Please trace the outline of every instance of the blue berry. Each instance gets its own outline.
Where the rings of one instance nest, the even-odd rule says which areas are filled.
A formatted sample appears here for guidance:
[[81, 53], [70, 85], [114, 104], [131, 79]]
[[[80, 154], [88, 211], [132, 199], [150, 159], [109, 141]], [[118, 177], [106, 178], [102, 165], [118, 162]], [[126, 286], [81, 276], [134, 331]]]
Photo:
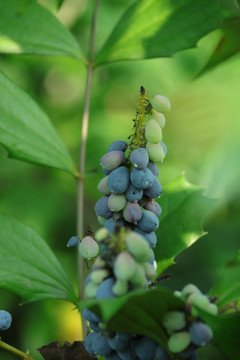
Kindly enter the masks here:
[[73, 236], [68, 240], [67, 247], [73, 247], [77, 246], [79, 241], [79, 237], [77, 236]]
[[120, 351], [124, 350], [127, 346], [128, 345], [128, 341], [125, 341], [121, 340], [116, 336], [113, 337], [108, 339], [109, 344], [112, 349], [115, 350]]
[[148, 200], [150, 201], [146, 201], [143, 206], [144, 208], [144, 209], [148, 210], [152, 212], [157, 216], [160, 216], [162, 212], [162, 210], [160, 206], [157, 202], [153, 200]]
[[123, 212], [124, 219], [128, 222], [132, 223], [136, 222], [140, 220], [142, 216], [142, 212], [141, 208], [139, 204], [134, 202], [127, 202], [126, 206], [124, 207]]
[[11, 314], [8, 312], [4, 310], [0, 310], [0, 330], [6, 330], [11, 326], [12, 318]]
[[114, 151], [117, 150], [125, 151], [126, 150], [128, 145], [127, 142], [126, 142], [122, 140], [117, 140], [113, 142], [108, 148], [108, 152]]
[[136, 167], [136, 168], [141, 169], [145, 168], [148, 164], [149, 160], [149, 156], [147, 150], [144, 148], [138, 148], [131, 153], [130, 158], [131, 163]]
[[153, 183], [151, 187], [145, 190], [144, 193], [146, 195], [150, 198], [156, 198], [160, 196], [162, 192], [162, 187], [160, 183], [157, 179], [158, 178], [155, 178]]
[[138, 189], [133, 185], [130, 183], [127, 190], [125, 194], [128, 201], [132, 202], [136, 202], [140, 200], [141, 199], [143, 195], [143, 191], [142, 189]]
[[87, 351], [89, 353], [93, 355], [95, 355], [95, 351], [93, 350], [92, 345], [93, 341], [98, 334], [99, 333], [93, 332], [89, 334], [86, 338], [84, 344]]
[[165, 142], [164, 144], [161, 140], [160, 143], [164, 151], [165, 156], [167, 153], [167, 148], [165, 144]]
[[203, 346], [209, 343], [212, 337], [212, 331], [209, 326], [201, 322], [194, 322], [189, 328], [189, 333], [193, 344], [197, 345], [198, 346]]
[[104, 336], [99, 333], [97, 336], [95, 336], [92, 342], [92, 348], [96, 353], [96, 354], [104, 356], [109, 355], [112, 351], [112, 350], [108, 342], [108, 341], [107, 337]]
[[159, 169], [155, 162], [151, 161], [150, 160], [147, 166], [152, 172], [154, 176], [158, 177], [159, 175]]
[[152, 339], [147, 337], [143, 337], [137, 342], [136, 349], [136, 353], [140, 360], [151, 360], [154, 358], [156, 351], [158, 345], [156, 341]]
[[109, 196], [102, 196], [97, 202], [95, 206], [95, 212], [96, 214], [101, 216], [105, 218], [108, 218], [112, 216], [112, 212], [109, 208], [108, 206], [108, 202]]
[[123, 163], [124, 159], [124, 152], [123, 152], [119, 150], [115, 150], [117, 151], [113, 151], [109, 152], [102, 157], [100, 161], [101, 166], [105, 169], [109, 171], [111, 171], [115, 169], [121, 165]]
[[85, 308], [83, 311], [82, 315], [84, 319], [90, 322], [94, 322], [99, 323], [101, 321], [99, 317], [91, 311], [89, 309]]
[[142, 218], [139, 220], [137, 224], [140, 229], [145, 232], [150, 232], [154, 231], [158, 228], [159, 224], [159, 222], [158, 218], [155, 214], [150, 211], [146, 210], [143, 210], [142, 213]]
[[146, 166], [144, 169], [140, 170], [136, 169], [138, 168], [133, 168], [131, 172], [130, 177], [132, 183], [136, 188], [141, 189], [147, 189], [151, 187], [153, 185], [155, 178], [152, 172]]
[[111, 219], [106, 220], [104, 224], [104, 228], [106, 228], [110, 233], [114, 233], [116, 226], [124, 226], [124, 222], [123, 220], [115, 221], [114, 222], [113, 218], [109, 218]]
[[96, 296], [96, 299], [103, 299], [110, 298], [114, 298], [115, 296], [112, 289], [115, 283], [115, 281], [113, 278], [109, 278], [105, 280], [99, 285]]
[[107, 185], [111, 192], [118, 194], [122, 194], [123, 193], [127, 190], [129, 183], [129, 172], [127, 168], [123, 166], [122, 166], [118, 168], [114, 170], [113, 170], [109, 176], [108, 183]]
[[169, 360], [170, 358], [166, 350], [159, 344], [158, 345], [158, 346], [156, 350], [155, 356], [156, 360]]

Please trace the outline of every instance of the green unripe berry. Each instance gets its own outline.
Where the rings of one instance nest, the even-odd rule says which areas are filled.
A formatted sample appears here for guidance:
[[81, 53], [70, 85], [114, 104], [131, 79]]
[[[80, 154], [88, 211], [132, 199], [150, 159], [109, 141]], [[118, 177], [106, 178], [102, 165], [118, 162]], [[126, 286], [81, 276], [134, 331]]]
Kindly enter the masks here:
[[102, 242], [104, 240], [110, 235], [109, 231], [105, 228], [100, 228], [95, 234], [95, 238], [97, 242]]
[[128, 290], [128, 282], [126, 281], [117, 280], [114, 285], [112, 290], [115, 295], [118, 296], [122, 296], [126, 294]]
[[111, 193], [111, 192], [108, 187], [107, 184], [109, 178], [109, 174], [108, 176], [106, 176], [102, 179], [101, 180], [98, 185], [98, 190], [101, 194], [106, 195], [110, 195]]
[[163, 161], [165, 157], [165, 153], [163, 148], [160, 143], [156, 144], [153, 144], [149, 142], [146, 144], [146, 148], [148, 152], [150, 160], [152, 160], [154, 162], [158, 163]]
[[165, 314], [162, 321], [163, 321], [163, 324], [166, 329], [175, 331], [182, 330], [184, 327], [185, 329], [186, 323], [185, 315], [183, 312], [177, 311], [170, 311]]
[[151, 119], [147, 122], [145, 132], [145, 136], [148, 142], [155, 144], [159, 143], [162, 139], [162, 131], [160, 126], [159, 125], [154, 119]]
[[169, 112], [171, 108], [170, 102], [168, 98], [162, 95], [154, 95], [151, 101], [152, 106], [156, 111], [166, 113], [164, 112]]
[[101, 268], [105, 267], [106, 263], [99, 255], [95, 260], [94, 264], [94, 268]]
[[182, 290], [182, 294], [188, 296], [194, 294], [201, 294], [201, 291], [193, 284], [189, 284], [185, 286], [184, 287]]
[[186, 349], [190, 344], [191, 343], [191, 339], [189, 333], [186, 331], [182, 331], [184, 332], [178, 332], [171, 335], [168, 341], [168, 346], [169, 350], [173, 353], [177, 353], [182, 351]]
[[136, 270], [136, 262], [130, 254], [126, 252], [121, 252], [116, 258], [115, 262], [114, 263], [113, 270], [115, 275], [118, 280], [125, 281], [129, 280], [133, 275]]
[[91, 273], [91, 282], [92, 282], [97, 285], [98, 285], [109, 275], [109, 271], [106, 269], [98, 269], [100, 270], [96, 270]]
[[96, 298], [97, 291], [98, 287], [98, 285], [97, 285], [92, 282], [90, 282], [86, 287], [86, 296], [91, 299]]
[[131, 279], [130, 278], [130, 282], [134, 285], [138, 287], [139, 286], [145, 286], [147, 285], [147, 281], [146, 279], [144, 267], [141, 264], [137, 263], [136, 266], [136, 270]]
[[209, 313], [209, 314], [216, 315], [218, 314], [218, 308], [216, 304], [210, 303], [209, 303], [207, 307], [206, 306], [205, 311]]
[[99, 215], [97, 215], [97, 219], [100, 224], [103, 225], [104, 225], [105, 221], [106, 223], [107, 218], [105, 218]]
[[125, 240], [128, 251], [131, 253], [136, 260], [141, 262], [150, 260], [152, 256], [148, 242], [141, 235], [136, 233], [136, 232], [131, 231], [126, 234]]
[[162, 130], [165, 126], [166, 120], [164, 114], [158, 112], [153, 109], [152, 108], [151, 118], [155, 120], [158, 123]]
[[151, 280], [155, 278], [157, 274], [156, 270], [153, 265], [149, 263], [145, 263], [144, 265], [146, 278], [149, 280]]
[[194, 307], [194, 305], [201, 309], [206, 311], [206, 310], [209, 305], [210, 304], [208, 299], [207, 296], [206, 296], [202, 294], [193, 294], [187, 299], [187, 303], [192, 305], [191, 312], [193, 316], [198, 316], [198, 312], [197, 308]]
[[79, 246], [79, 251], [82, 257], [86, 259], [93, 258], [97, 255], [99, 251], [99, 247], [97, 243], [93, 238], [89, 236], [85, 236], [82, 240]]
[[123, 209], [125, 206], [127, 202], [126, 198], [124, 194], [116, 194], [112, 193], [109, 198], [108, 201], [108, 206], [111, 211], [117, 212]]

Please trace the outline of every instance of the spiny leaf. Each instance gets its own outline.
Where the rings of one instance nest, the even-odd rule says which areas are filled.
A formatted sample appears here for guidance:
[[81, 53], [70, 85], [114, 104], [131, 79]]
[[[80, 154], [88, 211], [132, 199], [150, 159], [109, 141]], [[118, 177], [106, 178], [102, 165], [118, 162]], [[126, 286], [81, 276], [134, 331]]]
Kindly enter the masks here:
[[77, 174], [72, 160], [60, 138], [51, 124], [48, 118], [30, 96], [3, 74], [0, 71], [0, 143], [9, 151], [9, 156], [18, 159], [33, 163], [49, 166], [65, 170], [75, 175]]
[[0, 213], [0, 288], [4, 288], [21, 296], [24, 302], [30, 302], [47, 299], [65, 299], [76, 303], [77, 299], [69, 280], [64, 270], [51, 250], [43, 239], [32, 229], [12, 218]]
[[223, 307], [228, 304], [235, 301], [240, 301], [240, 249], [238, 253], [234, 259], [226, 264], [222, 275], [220, 279], [215, 286], [211, 289], [210, 294], [212, 296], [218, 296], [217, 303], [219, 307]]
[[96, 59], [96, 65], [120, 60], [139, 59], [159, 57], [168, 57], [183, 49], [195, 47], [199, 39], [211, 31], [220, 27], [222, 20], [230, 16], [235, 15], [238, 11], [235, 0], [223, 1], [225, 0], [200, 0], [196, 1], [188, 0], [138, 0], [127, 9], [102, 48]]
[[182, 174], [175, 180], [167, 185], [163, 189], [163, 193], [159, 201], [162, 208], [162, 214], [159, 219], [160, 223], [157, 233], [157, 237], [158, 239], [156, 247], [154, 249], [156, 259], [158, 266], [158, 273], [162, 272], [168, 267], [174, 263], [174, 259], [178, 254], [198, 240], [205, 233], [202, 227], [203, 220], [207, 212], [214, 202], [212, 199], [203, 196], [203, 188], [189, 183]]
[[40, 5], [36, 1], [22, 0], [13, 0], [9, 1], [0, 1], [0, 52], [5, 53], [27, 53], [36, 54], [72, 56], [78, 59], [82, 59], [82, 55], [78, 44], [68, 29], [64, 27], [64, 25], [59, 22], [57, 18], [46, 9]]

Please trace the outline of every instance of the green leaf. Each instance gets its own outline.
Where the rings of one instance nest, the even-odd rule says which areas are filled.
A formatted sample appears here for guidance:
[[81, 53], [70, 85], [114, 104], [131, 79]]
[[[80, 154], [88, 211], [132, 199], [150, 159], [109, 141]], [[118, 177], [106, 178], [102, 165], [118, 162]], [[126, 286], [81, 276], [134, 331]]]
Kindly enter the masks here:
[[240, 52], [240, 17], [233, 17], [235, 18], [228, 19], [223, 23], [222, 30], [222, 35], [213, 53], [209, 59], [207, 63], [198, 75], [201, 75], [207, 71], [227, 60], [231, 57], [235, 55]]
[[158, 239], [156, 247], [154, 249], [156, 259], [158, 266], [158, 273], [163, 272], [166, 268], [175, 263], [174, 259], [178, 254], [198, 240], [205, 233], [202, 227], [203, 220], [207, 212], [214, 202], [212, 199], [203, 196], [203, 188], [189, 183], [183, 176], [183, 174], [163, 188], [163, 193], [159, 201], [162, 208], [162, 213], [159, 219], [160, 224], [156, 234]]
[[58, 5], [58, 8], [60, 8], [62, 4], [64, 1], [65, 0], [59, 0], [57, 1]]
[[89, 308], [98, 315], [107, 326], [108, 329], [136, 334], [141, 334], [153, 338], [166, 347], [167, 341], [167, 336], [164, 329], [161, 324], [163, 316], [167, 311], [175, 309], [183, 309], [184, 303], [173, 295], [174, 294], [166, 289], [162, 289], [149, 290], [137, 290], [122, 297], [111, 299], [98, 300], [84, 301], [79, 304], [79, 309]]
[[65, 299], [76, 303], [77, 299], [69, 280], [64, 270], [51, 250], [46, 243], [34, 230], [3, 214], [0, 215], [0, 288], [4, 288], [21, 296], [24, 302], [30, 302], [47, 299]]
[[217, 303], [218, 307], [223, 307], [228, 304], [232, 302], [240, 300], [240, 249], [238, 253], [234, 259], [226, 264], [222, 275], [220, 279], [214, 287], [210, 290], [210, 296], [218, 296]]
[[223, 19], [237, 13], [235, 0], [223, 1], [225, 0], [200, 0], [196, 1], [190, 0], [138, 0], [127, 9], [102, 48], [96, 59], [95, 65], [121, 60], [138, 59], [161, 57], [168, 57], [181, 50], [195, 47], [199, 39], [211, 31], [219, 27]]
[[74, 57], [78, 59], [82, 58], [81, 52], [78, 44], [75, 39], [67, 28], [57, 20], [57, 18], [46, 9], [34, 1], [24, 0], [13, 0], [9, 1], [0, 1], [0, 52], [5, 53], [15, 53], [55, 55], [62, 55]]
[[240, 332], [240, 315], [239, 313], [228, 315], [218, 315], [216, 316], [206, 313], [202, 310], [198, 309], [198, 311], [202, 319], [210, 326], [213, 331], [213, 338], [212, 343], [220, 350], [226, 355], [228, 360], [235, 360], [240, 358], [239, 336]]
[[0, 72], [0, 142], [8, 151], [10, 157], [34, 163], [61, 169], [76, 174], [73, 162], [60, 138], [55, 131], [49, 120], [32, 98], [13, 82]]

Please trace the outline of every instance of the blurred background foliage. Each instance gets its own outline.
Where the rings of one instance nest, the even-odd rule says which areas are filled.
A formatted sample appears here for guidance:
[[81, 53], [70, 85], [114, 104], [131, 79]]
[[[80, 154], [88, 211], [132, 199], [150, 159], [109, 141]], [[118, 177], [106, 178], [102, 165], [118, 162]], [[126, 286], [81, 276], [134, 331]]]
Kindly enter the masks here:
[[[240, 90], [240, 56], [236, 55], [217, 67], [198, 76], [219, 40], [221, 31], [217, 30], [200, 40], [197, 48], [180, 52], [172, 58], [122, 62], [102, 66], [95, 70], [92, 93], [89, 135], [87, 145], [85, 196], [85, 226], [90, 225], [94, 231], [99, 227], [94, 212], [94, 203], [99, 197], [97, 185], [102, 176], [99, 160], [111, 142], [117, 139], [126, 139], [132, 132], [132, 122], [138, 103], [139, 88], [143, 84], [150, 96], [159, 93], [168, 96], [172, 105], [172, 111], [168, 116], [163, 138], [169, 150], [166, 159], [160, 168], [160, 181], [164, 185], [185, 171], [188, 181], [205, 187], [208, 196], [218, 199], [214, 210], [205, 222], [204, 228], [209, 233], [177, 258], [177, 264], [166, 271], [172, 275], [171, 279], [161, 285], [174, 289], [180, 289], [185, 283], [192, 282], [207, 292], [221, 275], [225, 265], [236, 253], [239, 246], [240, 230], [239, 218], [240, 212], [240, 114], [239, 110]], [[8, 158], [5, 150], [0, 147], [0, 165], [1, 169], [0, 184], [0, 211], [7, 214], [32, 227], [46, 240], [76, 284], [77, 278], [75, 249], [66, 249], [66, 241], [76, 233], [76, 180], [68, 174], [61, 171], [36, 166]], [[79, 157], [81, 122], [86, 74], [85, 66], [72, 58], [44, 56], [0, 55], [0, 69], [29, 93], [47, 113], [77, 164]], [[0, 298], [0, 308], [9, 310], [13, 316], [13, 325], [4, 336], [4, 340], [23, 350], [29, 348], [33, 357], [41, 359], [35, 349], [52, 341], [72, 341], [82, 339], [78, 315], [71, 304], [54, 300], [19, 306], [20, 298], [1, 289]], [[57, 12], [57, 1], [42, 0], [38, 2], [50, 9], [75, 35], [84, 53], [87, 54], [89, 32], [94, 2], [85, 0], [66, 0]], [[96, 52], [100, 48], [116, 22], [130, 2], [126, 0], [116, 2], [101, 0], [96, 43]], [[210, 345], [200, 352], [200, 359], [225, 359], [222, 355]], [[0, 351], [0, 357], [9, 360], [15, 357]]]

